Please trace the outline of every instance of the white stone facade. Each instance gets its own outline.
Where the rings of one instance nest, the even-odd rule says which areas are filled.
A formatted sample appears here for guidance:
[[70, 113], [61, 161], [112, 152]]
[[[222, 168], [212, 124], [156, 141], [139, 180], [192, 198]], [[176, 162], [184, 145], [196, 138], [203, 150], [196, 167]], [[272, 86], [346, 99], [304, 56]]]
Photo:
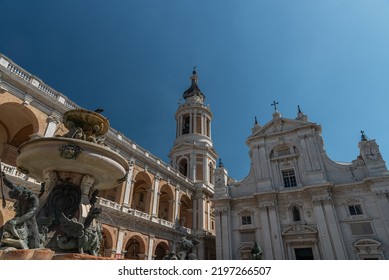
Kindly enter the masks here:
[[376, 142], [368, 139], [363, 133], [359, 144], [360, 156], [351, 163], [338, 163], [329, 159], [324, 150], [320, 126], [310, 121], [300, 110], [296, 119], [283, 118], [277, 110], [273, 115], [273, 119], [262, 127], [256, 122], [247, 141], [250, 150], [251, 166], [249, 175], [238, 183], [229, 178], [223, 166], [217, 167], [214, 199], [215, 209], [217, 259], [247, 259], [251, 257], [251, 251], [254, 241], [258, 242], [263, 252], [262, 258], [279, 260], [288, 259], [389, 259], [389, 203], [388, 199], [389, 187], [389, 174]]

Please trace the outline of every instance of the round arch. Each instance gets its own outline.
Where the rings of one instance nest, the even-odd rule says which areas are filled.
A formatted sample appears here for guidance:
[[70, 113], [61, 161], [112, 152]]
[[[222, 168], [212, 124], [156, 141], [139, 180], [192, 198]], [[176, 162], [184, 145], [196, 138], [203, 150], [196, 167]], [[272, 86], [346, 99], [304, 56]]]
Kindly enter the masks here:
[[167, 184], [165, 184], [160, 188], [159, 193], [160, 193], [159, 197], [158, 214], [158, 218], [159, 218], [173, 222], [174, 218], [173, 207], [174, 193], [172, 189], [172, 187]]
[[104, 226], [102, 228], [102, 238], [100, 246], [100, 250], [99, 254], [104, 257], [111, 257], [112, 255], [113, 241], [113, 237], [110, 231]]
[[135, 181], [133, 189], [132, 197], [131, 202], [131, 208], [144, 212], [149, 212], [151, 203], [151, 199], [149, 194], [149, 190], [152, 188], [152, 184], [150, 176], [145, 172], [139, 172], [135, 177]]
[[189, 161], [187, 157], [182, 157], [178, 160], [177, 164], [178, 170], [183, 176], [189, 177], [188, 171], [189, 169]]
[[180, 212], [179, 210], [180, 215], [180, 219], [179, 224], [184, 227], [192, 229], [193, 209], [192, 206], [192, 201], [190, 197], [184, 194], [181, 198], [180, 201]]
[[166, 254], [169, 249], [169, 245], [166, 242], [162, 241], [156, 245], [154, 252], [155, 260], [162, 260], [162, 259]]
[[125, 246], [125, 250], [124, 259], [128, 259], [139, 260], [144, 259], [143, 255], [144, 256], [146, 251], [146, 247], [143, 239], [138, 235], [134, 235], [128, 239]]
[[31, 139], [31, 135], [37, 133], [39, 130], [39, 123], [37, 118], [33, 112], [28, 108], [17, 103], [11, 102], [0, 104], [0, 133], [1, 137], [0, 148], [0, 156], [4, 162], [12, 165], [16, 165], [17, 148], [23, 143]]

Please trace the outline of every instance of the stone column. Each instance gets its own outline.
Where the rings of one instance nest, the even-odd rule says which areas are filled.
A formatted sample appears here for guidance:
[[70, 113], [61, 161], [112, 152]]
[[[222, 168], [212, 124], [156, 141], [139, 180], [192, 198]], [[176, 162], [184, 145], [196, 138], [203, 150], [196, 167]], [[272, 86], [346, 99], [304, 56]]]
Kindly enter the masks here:
[[212, 138], [212, 122], [210, 118], [209, 123], [209, 129], [208, 127], [209, 131], [209, 138]]
[[219, 221], [217, 224], [216, 245], [217, 253], [217, 259], [224, 260], [229, 260], [233, 259], [232, 253], [231, 250], [231, 235], [230, 237], [231, 230], [230, 232], [231, 227], [229, 218], [229, 214], [228, 205], [225, 207], [223, 207], [216, 210], [216, 216]]
[[199, 229], [198, 228], [197, 218], [198, 216], [197, 212], [198, 206], [197, 208], [198, 201], [196, 196], [194, 196], [193, 205], [192, 222], [192, 228], [195, 230]]
[[344, 243], [339, 227], [338, 219], [334, 210], [334, 207], [331, 199], [330, 198], [323, 201], [325, 215], [327, 219], [328, 227], [331, 237], [333, 245], [335, 255], [335, 259], [345, 260], [347, 259], [347, 255]]
[[197, 159], [196, 158], [196, 153], [193, 151], [191, 154], [190, 158], [189, 167], [189, 171], [190, 177], [188, 177], [194, 181], [196, 181], [196, 163]]
[[198, 222], [197, 229], [200, 230], [204, 230], [204, 201], [205, 195], [202, 193], [198, 193], [196, 197], [197, 204], [198, 210], [197, 208], [198, 218]]
[[270, 170], [269, 162], [269, 158], [266, 152], [266, 150], [264, 141], [263, 139], [259, 145], [258, 146], [259, 160], [260, 164], [257, 167], [261, 169], [261, 173], [262, 179], [267, 179], [271, 177]]
[[232, 260], [231, 247], [231, 238], [230, 233], [231, 228], [229, 212], [228, 208], [224, 208], [222, 212], [222, 222], [223, 228], [222, 226], [223, 236], [222, 238], [223, 242], [223, 259], [226, 260]]
[[259, 244], [263, 249], [263, 253], [264, 259], [269, 260], [273, 260], [275, 256], [274, 257], [272, 245], [272, 240], [268, 211], [268, 205], [264, 203], [260, 203], [259, 206], [260, 221], [261, 227], [261, 234], [262, 232], [263, 240], [264, 244]]
[[306, 139], [306, 135], [301, 135], [299, 136], [300, 144], [301, 146], [303, 151], [306, 151], [306, 155], [302, 157], [305, 163], [305, 165], [307, 169], [307, 171], [313, 171], [312, 159], [311, 158], [310, 152], [307, 146]]
[[175, 189], [175, 203], [174, 214], [174, 218], [173, 222], [176, 224], [179, 224], [179, 209], [180, 205], [179, 198], [179, 191], [180, 189], [178, 184], [177, 187]]
[[219, 209], [215, 209], [215, 214], [216, 234], [216, 258], [217, 260], [221, 260], [224, 259], [223, 244], [224, 239], [222, 238], [223, 236], [223, 231], [222, 216], [221, 218], [222, 213]]
[[329, 230], [328, 229], [325, 216], [323, 209], [322, 203], [322, 199], [318, 198], [314, 198], [312, 199], [313, 203], [313, 209], [316, 221], [318, 231], [319, 239], [320, 241], [324, 259], [328, 260], [332, 260], [335, 259], [334, 253], [332, 247]]
[[178, 128], [178, 133], [177, 137], [182, 135], [183, 123], [183, 118], [181, 114], [179, 117], [178, 123], [179, 121]]
[[44, 136], [47, 137], [53, 137], [56, 131], [57, 127], [57, 126], [59, 123], [60, 116], [61, 116], [59, 112], [53, 111], [51, 117], [50, 115], [47, 119], [48, 126], [47, 124], [46, 130]]
[[155, 236], [154, 235], [150, 235], [148, 241], [148, 248], [147, 259], [149, 260], [153, 260], [153, 255], [154, 251], [153, 253], [154, 242]]
[[212, 223], [211, 218], [211, 203], [208, 199], [207, 204], [207, 221], [208, 219], [207, 230], [210, 231], [211, 231], [211, 223], [212, 225], [211, 221]]
[[274, 259], [279, 260], [283, 260], [284, 258], [284, 249], [282, 243], [282, 235], [279, 226], [279, 221], [278, 216], [276, 212], [276, 205], [273, 204], [268, 207], [268, 212], [271, 229], [271, 235], [274, 252]]
[[119, 259], [122, 258], [123, 258], [122, 253], [122, 249], [124, 244], [122, 243], [124, 242], [125, 230], [123, 229], [119, 229], [118, 234], [117, 242], [116, 247], [115, 258]]
[[152, 216], [157, 217], [158, 205], [159, 187], [159, 182], [161, 178], [160, 178], [159, 174], [156, 174], [154, 178], [154, 182], [153, 197], [152, 212]]

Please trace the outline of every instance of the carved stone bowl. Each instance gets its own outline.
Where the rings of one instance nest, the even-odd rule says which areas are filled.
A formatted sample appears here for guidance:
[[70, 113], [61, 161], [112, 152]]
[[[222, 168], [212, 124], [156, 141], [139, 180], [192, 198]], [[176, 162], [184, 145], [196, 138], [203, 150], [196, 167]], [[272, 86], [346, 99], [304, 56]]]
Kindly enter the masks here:
[[70, 139], [58, 137], [34, 139], [21, 145], [18, 150], [17, 165], [20, 170], [38, 181], [44, 181], [44, 174], [53, 171], [62, 172], [66, 172], [92, 175], [95, 179], [93, 188], [102, 190], [112, 188], [116, 186], [124, 180], [129, 168], [127, 161], [122, 156], [106, 147], [93, 143], [76, 139]]
[[[64, 113], [63, 118], [64, 125], [70, 130], [69, 124], [71, 124], [81, 128], [87, 134], [103, 135], [106, 134], [109, 128], [109, 120], [104, 117], [100, 114], [93, 111], [86, 110], [82, 109], [77, 109], [73, 110], [70, 110]], [[96, 125], [99, 128], [95, 131], [93, 130]]]

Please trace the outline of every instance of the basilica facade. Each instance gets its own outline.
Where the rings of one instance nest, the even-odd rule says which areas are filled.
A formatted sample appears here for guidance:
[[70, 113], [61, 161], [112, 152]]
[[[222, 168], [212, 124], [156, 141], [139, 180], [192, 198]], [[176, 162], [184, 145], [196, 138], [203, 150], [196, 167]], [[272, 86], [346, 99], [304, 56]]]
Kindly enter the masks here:
[[308, 259], [344, 260], [367, 259], [389, 259], [389, 174], [376, 142], [369, 139], [362, 130], [360, 143], [354, 143], [359, 147], [360, 155], [350, 163], [333, 162], [326, 154], [321, 135], [321, 126], [308, 120], [307, 116], [299, 108], [296, 118], [286, 118], [276, 109], [270, 121], [262, 126], [256, 121], [247, 142], [251, 163], [249, 175], [238, 183], [228, 176], [227, 170], [221, 163], [216, 171], [215, 192], [214, 198], [215, 208], [217, 259], [249, 259], [254, 241], [261, 246], [262, 259], [276, 260], [293, 259], [301, 260]]
[[[96, 204], [103, 210], [99, 220], [102, 224], [103, 239], [100, 249], [100, 256], [122, 259], [161, 259], [169, 251], [176, 251], [178, 241], [183, 237], [196, 237], [199, 243], [194, 252], [199, 259], [215, 259], [215, 224], [211, 199], [213, 195], [213, 181], [217, 155], [213, 147], [211, 136], [212, 112], [203, 102], [205, 97], [197, 85], [198, 78], [195, 71], [191, 78], [191, 84], [184, 94], [184, 103], [179, 105], [176, 114], [176, 122], [177, 132], [175, 141], [169, 155], [172, 164], [167, 164], [113, 128], [109, 128], [105, 141], [106, 146], [126, 159], [130, 168], [125, 181], [99, 193]], [[16, 184], [33, 190], [38, 194], [42, 183], [22, 172], [17, 167], [18, 148], [24, 143], [32, 139], [62, 135], [68, 132], [62, 120], [64, 113], [80, 107], [64, 95], [58, 92], [5, 56], [0, 54], [0, 148], [1, 170]], [[13, 202], [8, 196], [8, 192], [5, 188], [3, 195], [6, 199], [6, 205], [0, 211], [0, 227], [14, 216]]]

